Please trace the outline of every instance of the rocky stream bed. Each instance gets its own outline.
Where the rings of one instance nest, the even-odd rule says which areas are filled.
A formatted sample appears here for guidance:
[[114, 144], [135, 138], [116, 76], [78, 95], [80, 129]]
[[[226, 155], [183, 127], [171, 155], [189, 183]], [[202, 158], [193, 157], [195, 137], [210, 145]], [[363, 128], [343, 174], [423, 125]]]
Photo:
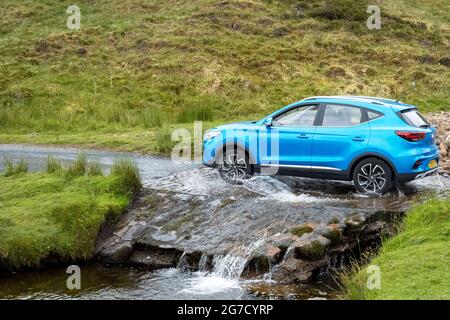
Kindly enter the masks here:
[[[383, 197], [374, 198], [357, 195], [351, 183], [284, 177], [255, 177], [239, 187], [225, 184], [213, 169], [196, 166], [176, 166], [169, 159], [84, 150], [88, 157], [94, 157], [107, 169], [115, 158], [126, 156], [133, 157], [140, 169], [145, 188], [128, 212], [116, 223], [104, 226], [99, 234], [95, 254], [95, 262], [82, 265], [85, 284], [80, 292], [68, 292], [65, 286], [66, 274], [63, 268], [13, 274], [0, 280], [0, 298], [93, 298], [174, 299], [195, 298], [208, 299], [289, 298], [334, 297], [335, 288], [329, 280], [331, 275], [367, 249], [377, 248], [383, 235], [391, 234], [397, 222], [414, 201], [444, 192], [450, 188], [450, 179], [445, 175], [433, 176], [399, 187]], [[40, 170], [49, 154], [70, 163], [80, 150], [18, 146], [0, 146], [0, 156], [7, 155], [17, 159], [25, 155], [30, 162], [32, 170]]]

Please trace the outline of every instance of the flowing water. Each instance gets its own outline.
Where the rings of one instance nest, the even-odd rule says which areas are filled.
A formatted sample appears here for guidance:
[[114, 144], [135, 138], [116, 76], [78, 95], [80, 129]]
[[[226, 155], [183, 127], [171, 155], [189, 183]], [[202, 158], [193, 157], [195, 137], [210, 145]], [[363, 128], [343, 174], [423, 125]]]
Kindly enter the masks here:
[[[108, 267], [98, 264], [81, 265], [81, 290], [68, 290], [66, 286], [67, 275], [64, 267], [4, 275], [0, 275], [0, 298], [43, 299], [256, 299], [265, 298], [300, 299], [315, 297], [333, 298], [336, 290], [327, 283], [316, 283], [312, 285], [281, 285], [271, 280], [270, 272], [257, 278], [241, 277], [246, 265], [253, 252], [263, 245], [267, 237], [304, 222], [326, 223], [332, 219], [341, 220], [357, 212], [364, 216], [381, 211], [405, 211], [413, 200], [429, 193], [443, 193], [450, 189], [450, 178], [442, 176], [429, 177], [398, 188], [384, 197], [372, 198], [356, 195], [351, 183], [284, 177], [277, 178], [260, 176], [252, 179], [240, 186], [231, 186], [223, 182], [214, 170], [193, 165], [175, 165], [167, 158], [93, 150], [82, 150], [86, 155], [102, 164], [107, 173], [116, 158], [133, 158], [138, 166], [146, 189], [141, 202], [124, 217], [123, 233], [119, 222], [119, 232], [124, 234], [123, 239], [133, 238], [142, 243], [156, 241], [189, 251], [199, 251], [207, 253], [198, 258], [198, 271], [190, 271], [187, 256], [183, 254], [176, 268], [153, 271], [149, 271], [126, 267]], [[9, 157], [16, 161], [24, 157], [28, 162], [32, 171], [39, 171], [44, 168], [49, 154], [69, 164], [75, 160], [81, 150], [15, 145], [0, 145], [0, 158]], [[157, 215], [150, 212], [146, 205], [150, 200], [156, 208]]]

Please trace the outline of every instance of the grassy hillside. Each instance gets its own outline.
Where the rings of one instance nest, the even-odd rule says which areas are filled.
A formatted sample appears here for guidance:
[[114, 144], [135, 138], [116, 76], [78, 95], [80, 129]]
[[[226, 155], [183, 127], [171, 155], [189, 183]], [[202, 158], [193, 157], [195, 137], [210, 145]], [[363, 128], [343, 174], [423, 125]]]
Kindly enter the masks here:
[[401, 233], [386, 242], [381, 250], [380, 255], [371, 261], [369, 265], [376, 265], [380, 267], [381, 275], [381, 289], [367, 290], [367, 277], [366, 268], [362, 269], [354, 275], [350, 273], [343, 278], [346, 286], [346, 298], [351, 299], [387, 300], [398, 299], [450, 299], [450, 200], [432, 200], [411, 210], [406, 218]]
[[76, 0], [82, 12], [81, 31], [71, 31], [66, 28], [66, 9], [73, 1], [2, 0], [0, 4], [0, 63], [2, 74], [0, 81], [0, 141], [68, 143], [86, 143], [115, 148], [157, 151], [158, 128], [168, 125], [183, 126], [194, 119], [207, 121], [208, 125], [243, 118], [257, 118], [286, 104], [310, 95], [341, 94], [356, 94], [392, 97], [416, 104], [428, 111], [449, 110], [449, 42], [450, 36], [449, 15], [450, 3], [445, 0], [385, 0], [382, 4], [382, 30], [368, 30], [366, 26], [368, 1], [346, 0], [315, 1], [221, 0]]
[[86, 259], [91, 257], [99, 229], [105, 220], [117, 218], [126, 208], [134, 196], [140, 189], [140, 181], [135, 166], [125, 161], [116, 162], [110, 176], [103, 176], [98, 165], [87, 163], [83, 156], [72, 166], [64, 170], [57, 161], [49, 159], [47, 173], [26, 173], [27, 169], [25, 162], [14, 165], [7, 160], [4, 172], [0, 174], [0, 269], [10, 267], [17, 268], [38, 266], [45, 258], [52, 256], [64, 260]]

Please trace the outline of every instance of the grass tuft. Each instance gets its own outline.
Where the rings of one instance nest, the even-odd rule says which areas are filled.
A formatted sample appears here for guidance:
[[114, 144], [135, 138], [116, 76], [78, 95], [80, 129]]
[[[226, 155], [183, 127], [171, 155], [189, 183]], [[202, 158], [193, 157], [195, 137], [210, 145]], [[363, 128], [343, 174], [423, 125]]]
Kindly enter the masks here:
[[88, 166], [86, 154], [82, 153], [80, 153], [77, 157], [74, 163], [69, 166], [66, 170], [67, 175], [71, 176], [72, 177], [82, 176], [86, 174]]
[[15, 163], [12, 159], [13, 158], [6, 157], [4, 160], [4, 176], [8, 177], [9, 176], [15, 175], [20, 173], [24, 173], [28, 172], [29, 167], [28, 166], [28, 162], [23, 158], [20, 159], [19, 162]]
[[121, 192], [125, 192], [130, 195], [134, 195], [138, 193], [142, 190], [142, 184], [140, 175], [139, 170], [135, 163], [131, 160], [127, 159], [120, 159], [115, 161], [111, 170], [111, 175], [115, 176], [120, 178], [120, 188]]
[[86, 173], [88, 176], [99, 176], [103, 175], [103, 172], [101, 164], [97, 161], [90, 161], [88, 164], [87, 168]]
[[170, 153], [173, 148], [176, 144], [176, 142], [172, 140], [172, 132], [168, 126], [164, 126], [163, 128], [156, 133], [156, 150], [161, 153]]
[[60, 161], [51, 156], [48, 156], [46, 166], [46, 172], [49, 173], [54, 173], [62, 171], [62, 166]]

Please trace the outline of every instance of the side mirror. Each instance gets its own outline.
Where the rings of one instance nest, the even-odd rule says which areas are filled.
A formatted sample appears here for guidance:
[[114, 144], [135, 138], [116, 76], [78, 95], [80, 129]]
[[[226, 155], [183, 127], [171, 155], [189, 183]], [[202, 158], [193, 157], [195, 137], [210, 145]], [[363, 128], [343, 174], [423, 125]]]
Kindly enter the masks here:
[[273, 122], [273, 118], [271, 117], [267, 118], [264, 120], [264, 125], [267, 126], [272, 126]]

